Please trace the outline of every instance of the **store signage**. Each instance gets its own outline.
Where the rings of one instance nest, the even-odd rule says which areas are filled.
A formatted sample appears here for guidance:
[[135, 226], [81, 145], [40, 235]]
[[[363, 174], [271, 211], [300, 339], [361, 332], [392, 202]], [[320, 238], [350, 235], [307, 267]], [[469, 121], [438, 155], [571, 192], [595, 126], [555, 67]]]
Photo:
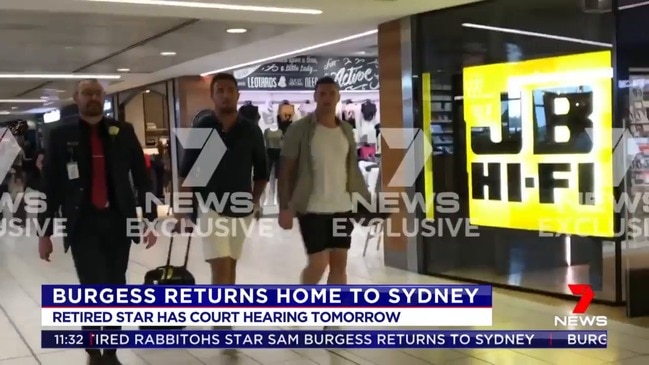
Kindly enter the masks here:
[[273, 62], [241, 69], [234, 72], [235, 77], [241, 90], [265, 90], [269, 91], [282, 90], [313, 90], [318, 79], [325, 76], [332, 76], [340, 86], [341, 90], [350, 91], [370, 91], [379, 89], [378, 61], [376, 57], [334, 57], [312, 56], [298, 56], [279, 62]]
[[61, 115], [60, 110], [53, 110], [53, 111], [43, 114], [43, 119], [44, 123], [51, 123], [59, 121], [61, 119]]
[[607, 51], [464, 68], [464, 107], [467, 126], [467, 164], [470, 191], [469, 208], [471, 224], [588, 236], [609, 237], [614, 235], [612, 96], [611, 52]]

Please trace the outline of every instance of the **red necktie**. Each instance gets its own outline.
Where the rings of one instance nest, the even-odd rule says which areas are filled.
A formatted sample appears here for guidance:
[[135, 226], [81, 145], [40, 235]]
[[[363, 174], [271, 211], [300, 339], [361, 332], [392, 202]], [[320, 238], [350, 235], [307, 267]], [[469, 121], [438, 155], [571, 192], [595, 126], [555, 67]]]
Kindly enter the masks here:
[[99, 132], [99, 126], [91, 126], [91, 136], [90, 140], [92, 159], [92, 186], [91, 190], [92, 198], [92, 202], [95, 207], [99, 209], [103, 209], [107, 207], [108, 199], [107, 195], [105, 159], [103, 145]]

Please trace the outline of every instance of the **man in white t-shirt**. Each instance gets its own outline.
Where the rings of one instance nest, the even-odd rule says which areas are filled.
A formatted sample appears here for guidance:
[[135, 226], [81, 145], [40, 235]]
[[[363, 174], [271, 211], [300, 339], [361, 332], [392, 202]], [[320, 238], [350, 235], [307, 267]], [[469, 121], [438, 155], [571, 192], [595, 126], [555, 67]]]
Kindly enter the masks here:
[[300, 230], [308, 257], [308, 262], [302, 273], [301, 279], [302, 284], [311, 285], [319, 283], [325, 270], [329, 268], [328, 284], [338, 285], [347, 283], [346, 269], [347, 259], [347, 252], [350, 247], [353, 224], [351, 219], [352, 203], [352, 194], [361, 194], [365, 200], [369, 200], [369, 192], [358, 166], [356, 154], [356, 147], [352, 126], [343, 122], [335, 115], [336, 106], [340, 98], [338, 86], [332, 78], [324, 77], [317, 82], [314, 98], [318, 106], [314, 113], [293, 123], [285, 133], [281, 155], [279, 183], [279, 196], [280, 204], [279, 225], [285, 229], [292, 229], [293, 219], [297, 215]]

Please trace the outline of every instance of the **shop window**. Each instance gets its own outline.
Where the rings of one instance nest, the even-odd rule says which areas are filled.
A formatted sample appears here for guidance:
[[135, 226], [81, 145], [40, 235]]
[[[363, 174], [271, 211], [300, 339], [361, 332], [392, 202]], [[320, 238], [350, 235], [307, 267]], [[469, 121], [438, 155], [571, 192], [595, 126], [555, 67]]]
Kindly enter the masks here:
[[[615, 256], [609, 254], [610, 241], [615, 241], [613, 165], [611, 140], [613, 123], [612, 66], [613, 14], [609, 12], [587, 12], [576, 2], [557, 0], [493, 0], [431, 12], [415, 16], [413, 58], [422, 94], [418, 98], [424, 105], [418, 118], [422, 128], [430, 130], [434, 154], [432, 172], [422, 181], [430, 181], [436, 194], [450, 191], [458, 194], [460, 209], [454, 213], [434, 211], [433, 218], [459, 220], [478, 227], [478, 235], [442, 233], [420, 238], [426, 254], [427, 272], [459, 279], [481, 281], [569, 295], [568, 283], [591, 283], [599, 299], [616, 301], [618, 289]], [[583, 218], [584, 223], [578, 226], [574, 218]]]

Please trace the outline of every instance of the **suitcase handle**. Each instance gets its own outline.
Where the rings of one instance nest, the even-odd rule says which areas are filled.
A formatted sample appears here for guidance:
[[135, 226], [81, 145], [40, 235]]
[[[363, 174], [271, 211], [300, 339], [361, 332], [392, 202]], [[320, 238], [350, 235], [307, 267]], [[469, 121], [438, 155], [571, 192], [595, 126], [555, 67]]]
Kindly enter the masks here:
[[[166, 267], [170, 267], [171, 265], [171, 254], [172, 256], [173, 245], [174, 235], [170, 236], [170, 241], [169, 245], [167, 259], [165, 268]], [[189, 254], [191, 245], [191, 233], [188, 238], [187, 248], [185, 253], [184, 262], [182, 267], [185, 268], [187, 267]]]

